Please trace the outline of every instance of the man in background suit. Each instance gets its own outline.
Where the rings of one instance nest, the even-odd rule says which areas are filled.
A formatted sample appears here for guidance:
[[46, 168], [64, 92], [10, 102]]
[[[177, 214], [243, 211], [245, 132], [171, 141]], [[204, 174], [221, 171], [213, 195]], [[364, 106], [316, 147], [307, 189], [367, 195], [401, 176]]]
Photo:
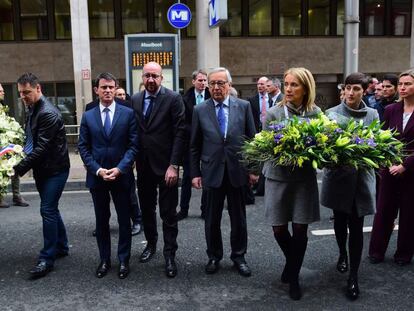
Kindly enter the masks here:
[[269, 79], [266, 83], [266, 88], [269, 98], [269, 108], [271, 107], [282, 100], [284, 96], [282, 92], [281, 91], [281, 81], [277, 78], [272, 78], [274, 79]]
[[156, 219], [157, 187], [159, 192], [159, 206], [163, 227], [164, 246], [163, 253], [165, 260], [165, 272], [168, 277], [175, 277], [177, 273], [177, 267], [175, 261], [175, 255], [177, 248], [177, 236], [178, 232], [176, 208], [178, 203], [178, 170], [182, 160], [185, 140], [184, 105], [180, 95], [166, 88], [161, 85], [163, 79], [161, 66], [155, 62], [150, 62], [144, 65], [142, 76], [145, 90], [133, 95], [132, 102], [136, 115], [138, 125], [140, 153], [136, 160], [138, 195], [142, 212], [144, 229], [147, 245], [140, 257], [140, 262], [148, 262], [156, 252], [156, 245], [158, 238]]
[[231, 259], [240, 274], [247, 277], [251, 275], [251, 271], [244, 258], [247, 248], [247, 231], [244, 187], [248, 180], [253, 183], [257, 180], [257, 176], [249, 175], [240, 162], [240, 150], [245, 137], [252, 138], [255, 134], [254, 122], [249, 102], [229, 96], [229, 90], [232, 81], [229, 71], [224, 68], [215, 68], [207, 77], [212, 98], [195, 107], [193, 117], [191, 144], [191, 162], [192, 184], [197, 189], [203, 188], [206, 198], [206, 211], [205, 230], [207, 245], [207, 253], [209, 260], [205, 268], [205, 273], [210, 274], [217, 272], [219, 268], [219, 263], [223, 256], [223, 248], [220, 225], [222, 216], [224, 199], [227, 197], [231, 226]]
[[120, 263], [118, 273], [119, 278], [124, 279], [129, 275], [129, 263], [131, 248], [131, 233], [130, 212], [131, 208], [130, 195], [130, 186], [134, 181], [132, 166], [137, 154], [137, 126], [133, 110], [117, 103], [114, 100], [114, 93], [116, 85], [116, 79], [111, 73], [101, 73], [96, 80], [96, 85], [94, 89], [99, 98], [99, 105], [85, 112], [81, 121], [78, 147], [82, 159], [87, 169], [86, 185], [90, 190], [94, 204], [96, 220], [96, 236], [101, 260], [95, 274], [99, 278], [105, 277], [111, 266], [111, 255], [109, 221], [110, 217], [110, 197], [111, 195], [116, 209], [119, 227], [118, 258]]
[[262, 130], [262, 125], [265, 119], [266, 112], [269, 108], [269, 97], [266, 90], [266, 84], [269, 79], [266, 77], [260, 77], [257, 82], [257, 93], [253, 96], [247, 99], [250, 103], [253, 116], [256, 130], [257, 133]]
[[[187, 139], [188, 143], [185, 148], [183, 162], [183, 174], [181, 186], [180, 206], [180, 210], [177, 214], [177, 219], [181, 220], [188, 217], [188, 213], [191, 196], [190, 158], [190, 153], [189, 142], [191, 134], [191, 127], [193, 110], [194, 106], [201, 104], [205, 100], [210, 98], [210, 94], [207, 85], [207, 73], [202, 69], [192, 72], [192, 82], [193, 86], [184, 94], [183, 99], [185, 107], [185, 119]], [[204, 208], [205, 210], [205, 197], [202, 193], [201, 204], [201, 218], [205, 218]]]

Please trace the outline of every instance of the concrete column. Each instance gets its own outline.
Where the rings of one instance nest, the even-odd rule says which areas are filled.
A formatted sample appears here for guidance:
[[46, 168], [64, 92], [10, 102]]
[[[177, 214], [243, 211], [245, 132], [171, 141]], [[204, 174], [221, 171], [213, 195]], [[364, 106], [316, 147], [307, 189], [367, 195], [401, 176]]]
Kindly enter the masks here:
[[210, 29], [209, 26], [209, 1], [205, 0], [196, 0], [196, 14], [197, 42], [197, 69], [203, 69], [208, 71], [212, 69], [220, 66], [220, 50], [219, 29], [218, 27]]
[[344, 78], [351, 73], [358, 71], [359, 43], [359, 0], [345, 0], [345, 9], [344, 32], [344, 54], [345, 58], [344, 69]]
[[72, 44], [74, 76], [76, 100], [76, 106], [77, 124], [80, 124], [81, 118], [85, 105], [91, 101], [92, 101], [91, 64], [90, 49], [89, 26], [88, 15], [88, 5], [87, 0], [70, 0], [71, 18]]
[[411, 22], [412, 20], [411, 27], [411, 32], [410, 49], [410, 68], [414, 68], [414, 0], [412, 1], [412, 5]]

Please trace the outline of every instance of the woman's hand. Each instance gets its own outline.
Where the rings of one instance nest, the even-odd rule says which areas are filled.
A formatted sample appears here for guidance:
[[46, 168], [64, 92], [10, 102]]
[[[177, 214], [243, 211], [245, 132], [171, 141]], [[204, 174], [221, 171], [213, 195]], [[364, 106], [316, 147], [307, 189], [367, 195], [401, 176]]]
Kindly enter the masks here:
[[399, 175], [405, 172], [406, 170], [406, 168], [401, 164], [399, 165], [395, 165], [390, 167], [389, 170], [390, 174], [395, 176], [398, 175]]

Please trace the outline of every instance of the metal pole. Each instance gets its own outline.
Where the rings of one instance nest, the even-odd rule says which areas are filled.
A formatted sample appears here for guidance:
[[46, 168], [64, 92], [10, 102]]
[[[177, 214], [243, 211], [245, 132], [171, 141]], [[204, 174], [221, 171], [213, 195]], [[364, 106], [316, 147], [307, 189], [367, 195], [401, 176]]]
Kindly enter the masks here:
[[358, 66], [359, 32], [359, 0], [345, 0], [345, 8], [344, 31], [344, 54], [345, 58], [344, 69], [344, 78], [351, 73], [358, 71]]

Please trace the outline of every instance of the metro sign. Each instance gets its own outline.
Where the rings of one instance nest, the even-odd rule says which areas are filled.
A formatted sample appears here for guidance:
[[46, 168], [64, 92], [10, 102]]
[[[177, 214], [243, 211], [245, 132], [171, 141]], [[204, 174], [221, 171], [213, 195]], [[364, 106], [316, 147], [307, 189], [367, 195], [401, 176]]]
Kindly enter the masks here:
[[209, 0], [209, 27], [212, 28], [217, 27], [226, 21], [227, 21], [228, 17], [227, 12], [227, 0]]
[[178, 3], [172, 5], [169, 9], [167, 13], [167, 18], [172, 27], [176, 28], [177, 29], [181, 29], [187, 27], [190, 23], [192, 18], [190, 9], [184, 4]]

